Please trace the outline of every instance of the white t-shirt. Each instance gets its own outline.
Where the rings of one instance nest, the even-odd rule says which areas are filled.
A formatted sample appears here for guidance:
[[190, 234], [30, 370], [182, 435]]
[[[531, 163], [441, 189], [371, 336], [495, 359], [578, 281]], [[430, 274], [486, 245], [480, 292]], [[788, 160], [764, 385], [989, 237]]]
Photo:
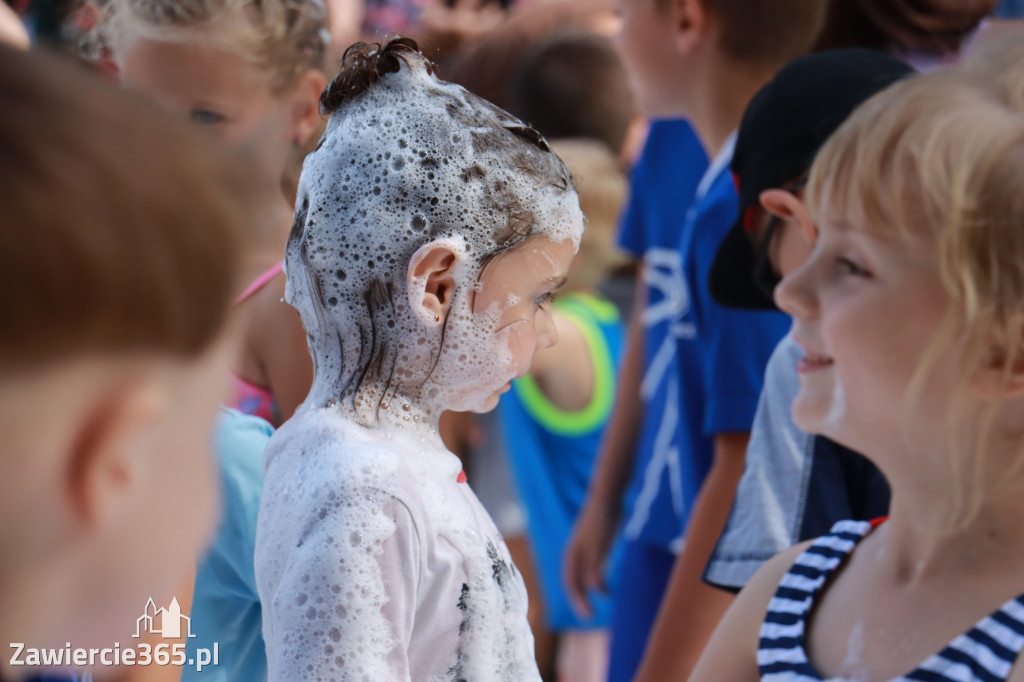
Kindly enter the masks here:
[[432, 434], [364, 428], [328, 409], [300, 411], [272, 437], [264, 459], [265, 478], [257, 532], [255, 562], [257, 585], [262, 603], [269, 681], [310, 680], [465, 680], [539, 681], [528, 622], [526, 588], [490, 518], [461, 476], [461, 462]]

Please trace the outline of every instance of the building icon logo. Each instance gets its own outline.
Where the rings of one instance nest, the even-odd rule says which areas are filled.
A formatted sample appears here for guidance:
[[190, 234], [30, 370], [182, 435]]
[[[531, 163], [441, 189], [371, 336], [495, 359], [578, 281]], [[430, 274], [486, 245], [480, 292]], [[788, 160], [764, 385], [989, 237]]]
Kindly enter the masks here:
[[144, 614], [137, 619], [136, 633], [132, 636], [139, 639], [144, 633], [159, 634], [166, 639], [176, 639], [181, 637], [182, 631], [182, 621], [185, 622], [185, 630], [188, 638], [196, 637], [191, 630], [191, 619], [181, 613], [180, 605], [175, 597], [167, 608], [157, 608], [151, 596], [145, 606]]

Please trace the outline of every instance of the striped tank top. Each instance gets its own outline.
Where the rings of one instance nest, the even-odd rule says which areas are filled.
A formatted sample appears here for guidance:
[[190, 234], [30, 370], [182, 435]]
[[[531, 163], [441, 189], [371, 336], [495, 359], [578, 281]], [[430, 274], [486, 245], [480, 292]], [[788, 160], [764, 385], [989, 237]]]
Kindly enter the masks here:
[[[761, 630], [757, 657], [761, 680], [776, 682], [800, 682], [823, 681], [823, 677], [809, 662], [805, 651], [806, 620], [827, 579], [873, 526], [869, 521], [840, 521], [833, 526], [830, 533], [816, 540], [795, 562], [783, 578], [769, 606]], [[1024, 647], [1024, 594], [1009, 601], [907, 674], [895, 679], [899, 682], [910, 681], [939, 682], [994, 682], [1006, 680], [1018, 654]]]

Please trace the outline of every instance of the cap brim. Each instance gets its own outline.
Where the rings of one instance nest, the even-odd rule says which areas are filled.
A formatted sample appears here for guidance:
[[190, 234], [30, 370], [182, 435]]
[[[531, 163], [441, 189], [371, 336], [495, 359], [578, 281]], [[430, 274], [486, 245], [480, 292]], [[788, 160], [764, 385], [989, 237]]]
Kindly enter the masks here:
[[773, 300], [756, 285], [754, 280], [757, 258], [754, 247], [742, 226], [742, 221], [737, 221], [725, 236], [718, 248], [708, 278], [708, 285], [713, 299], [721, 305], [728, 307], [749, 310], [777, 310]]

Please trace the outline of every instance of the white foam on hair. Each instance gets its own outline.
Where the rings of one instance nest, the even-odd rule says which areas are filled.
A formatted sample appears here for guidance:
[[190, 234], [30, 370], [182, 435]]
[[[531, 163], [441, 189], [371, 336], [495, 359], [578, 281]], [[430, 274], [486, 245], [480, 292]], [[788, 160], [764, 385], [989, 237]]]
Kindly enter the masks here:
[[[299, 187], [297, 225], [286, 254], [287, 300], [299, 310], [308, 332], [316, 366], [316, 379], [309, 401], [318, 406], [350, 396], [363, 376], [355, 368], [368, 365], [375, 342], [390, 349], [384, 364], [385, 382], [394, 387], [396, 378], [423, 379], [440, 351], [467, 355], [466, 368], [483, 368], [494, 363], [483, 353], [488, 327], [469, 312], [469, 304], [484, 257], [500, 252], [507, 241], [499, 237], [522, 229], [557, 242], [571, 240], [578, 247], [584, 223], [565, 165], [539, 145], [507, 131], [527, 129], [524, 123], [455, 85], [438, 80], [428, 71], [426, 59], [409, 53], [406, 65], [346, 102], [332, 114], [319, 148], [306, 159]], [[455, 297], [442, 339], [408, 303], [406, 283], [410, 257], [426, 243], [460, 240], [460, 262]], [[553, 176], [564, 177], [565, 186], [543, 185], [522, 164], [550, 163]], [[443, 392], [420, 397], [418, 408], [434, 413], [454, 407], [437, 402]]]

